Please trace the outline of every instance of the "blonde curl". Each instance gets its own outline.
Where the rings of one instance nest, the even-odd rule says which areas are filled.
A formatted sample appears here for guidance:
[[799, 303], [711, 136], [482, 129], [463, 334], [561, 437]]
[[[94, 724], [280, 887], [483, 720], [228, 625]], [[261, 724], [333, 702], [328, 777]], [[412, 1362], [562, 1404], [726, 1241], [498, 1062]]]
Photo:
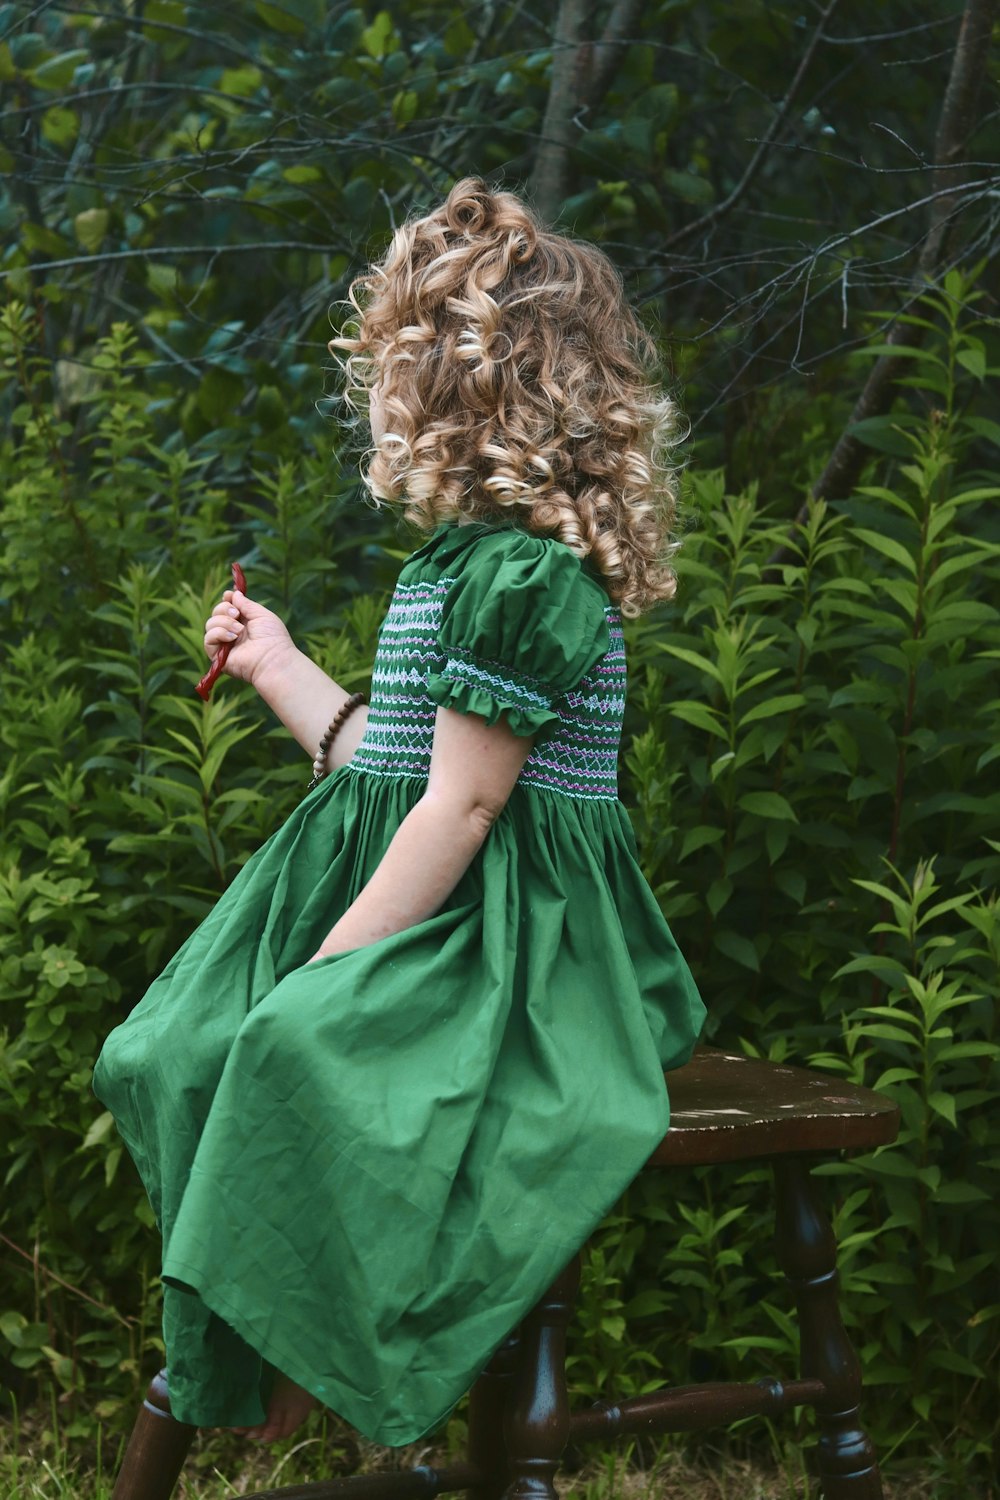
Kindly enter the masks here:
[[556, 537], [582, 559], [590, 558], [624, 616], [634, 617], [675, 594], [677, 475], [669, 454], [679, 435], [679, 409], [657, 382], [657, 346], [629, 305], [616, 267], [598, 247], [543, 228], [521, 199], [470, 177], [457, 182], [438, 209], [400, 225], [382, 259], [349, 287], [347, 330], [328, 345], [345, 375], [345, 402], [356, 412], [378, 385], [386, 431], [370, 446], [362, 478], [376, 502], [394, 504], [422, 533], [462, 516]]

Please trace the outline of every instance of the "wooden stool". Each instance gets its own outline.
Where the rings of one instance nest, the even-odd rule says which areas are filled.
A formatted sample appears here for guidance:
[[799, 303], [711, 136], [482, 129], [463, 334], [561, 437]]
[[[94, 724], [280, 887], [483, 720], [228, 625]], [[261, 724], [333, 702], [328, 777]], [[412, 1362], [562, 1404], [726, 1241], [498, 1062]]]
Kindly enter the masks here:
[[[860, 1367], [837, 1310], [836, 1242], [809, 1172], [811, 1164], [842, 1151], [868, 1150], [896, 1139], [899, 1108], [881, 1094], [820, 1073], [700, 1047], [686, 1066], [666, 1073], [671, 1102], [670, 1128], [643, 1170], [770, 1159], [776, 1185], [776, 1251], [798, 1307], [801, 1356], [800, 1377], [785, 1380], [768, 1376], [746, 1384], [717, 1382], [656, 1391], [624, 1400], [606, 1399], [580, 1410], [570, 1410], [565, 1373], [566, 1333], [579, 1283], [580, 1251], [498, 1350], [471, 1390], [466, 1461], [438, 1469], [426, 1466], [257, 1492], [245, 1500], [396, 1500], [467, 1490], [472, 1500], [555, 1500], [555, 1476], [568, 1443], [605, 1442], [626, 1433], [674, 1432], [721, 1426], [753, 1414], [777, 1416], [797, 1404], [814, 1409], [819, 1429], [818, 1463], [823, 1500], [883, 1500], [877, 1458], [859, 1419]], [[171, 1418], [165, 1374], [153, 1379], [132, 1433], [112, 1500], [169, 1500], [196, 1430]]]

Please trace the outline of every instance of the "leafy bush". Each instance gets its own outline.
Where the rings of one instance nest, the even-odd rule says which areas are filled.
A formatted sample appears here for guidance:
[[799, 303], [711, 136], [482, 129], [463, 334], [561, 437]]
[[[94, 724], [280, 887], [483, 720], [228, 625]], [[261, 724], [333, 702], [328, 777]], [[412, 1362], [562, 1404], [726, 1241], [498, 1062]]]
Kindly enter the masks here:
[[[983, 437], [996, 442], [1000, 428], [975, 412], [976, 390], [990, 363], [970, 284], [955, 271], [920, 309], [935, 335], [905, 384], [931, 396], [927, 417], [904, 411], [863, 425], [864, 438], [884, 456], [875, 480], [835, 507], [809, 502], [791, 527], [752, 491], [729, 496], [721, 472], [691, 477], [688, 499], [696, 520], [683, 552], [677, 610], [629, 627], [634, 732], [625, 760], [644, 870], [698, 976], [710, 1010], [706, 1038], [774, 1059], [821, 1067], [888, 1092], [902, 1105], [902, 1134], [891, 1148], [817, 1169], [843, 1192], [835, 1205], [846, 1318], [857, 1334], [867, 1386], [888, 1386], [893, 1398], [865, 1410], [881, 1452], [935, 1447], [987, 1463], [996, 1416], [987, 1405], [999, 1346], [994, 1247], [1000, 1228], [995, 1192], [1000, 1140], [996, 1110], [1000, 973], [1000, 797], [995, 786], [999, 707], [992, 686], [1000, 639], [997, 476], [979, 471]], [[685, 1377], [685, 1347], [698, 1378], [736, 1378], [748, 1352], [786, 1370], [794, 1363], [795, 1330], [769, 1243], [771, 1209], [765, 1172], [712, 1169], [682, 1181], [647, 1173], [627, 1194], [629, 1212], [607, 1225], [605, 1258], [592, 1268], [588, 1338], [576, 1342], [577, 1376], [595, 1396], [604, 1380], [636, 1390]], [[656, 1321], [624, 1332], [615, 1305], [602, 1317], [611, 1266], [637, 1289], [620, 1311]]]
[[[833, 1198], [846, 1306], [869, 1384], [893, 1395], [865, 1411], [881, 1450], [908, 1457], [933, 1446], [969, 1475], [988, 1450], [999, 1311], [989, 1266], [1000, 1227], [993, 1184], [1000, 1134], [985, 1105], [997, 1089], [998, 704], [989, 684], [1000, 647], [996, 478], [981, 466], [998, 433], [975, 405], [992, 357], [972, 286], [957, 273], [920, 308], [932, 338], [912, 363], [912, 405], [862, 429], [876, 457], [870, 480], [841, 505], [808, 503], [791, 523], [752, 487], [731, 495], [722, 471], [691, 476], [678, 602], [627, 626], [630, 680], [621, 790], [636, 827], [644, 870], [694, 967], [710, 1010], [706, 1040], [817, 1066], [892, 1092], [904, 1111], [900, 1141], [869, 1156], [823, 1166]], [[315, 433], [258, 452], [252, 432], [166, 445], [133, 372], [141, 357], [123, 325], [98, 344], [91, 376], [68, 408], [34, 342], [34, 314], [12, 302], [0, 326], [11, 434], [4, 441], [0, 604], [8, 650], [0, 666], [5, 764], [0, 783], [0, 1105], [6, 1209], [1, 1252], [10, 1275], [0, 1311], [0, 1350], [15, 1388], [54, 1384], [81, 1434], [94, 1411], [125, 1423], [160, 1351], [155, 1229], [136, 1175], [89, 1086], [98, 1047], [258, 844], [302, 795], [309, 764], [250, 694], [227, 682], [207, 707], [190, 690], [203, 668], [201, 625], [238, 555], [256, 594], [286, 614], [295, 634], [347, 687], [365, 687], [380, 617], [406, 544], [364, 508], [343, 475], [331, 482]], [[769, 1244], [771, 1203], [766, 1171], [736, 1168], [640, 1178], [595, 1235], [570, 1346], [576, 1392], [630, 1394], [661, 1383], [793, 1368], [796, 1331]], [[251, 493], [233, 492], [231, 474], [253, 475]]]

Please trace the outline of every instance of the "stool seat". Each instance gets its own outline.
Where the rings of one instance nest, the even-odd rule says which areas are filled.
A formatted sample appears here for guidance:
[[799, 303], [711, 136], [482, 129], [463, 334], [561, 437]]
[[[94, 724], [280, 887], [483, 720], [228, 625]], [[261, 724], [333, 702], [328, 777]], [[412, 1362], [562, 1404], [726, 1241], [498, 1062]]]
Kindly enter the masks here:
[[871, 1148], [894, 1141], [899, 1127], [899, 1106], [876, 1091], [803, 1068], [759, 1059], [699, 1045], [686, 1065], [665, 1072], [671, 1107], [669, 1130], [646, 1163], [647, 1167], [685, 1166], [746, 1160], [788, 1154], [826, 1153]]

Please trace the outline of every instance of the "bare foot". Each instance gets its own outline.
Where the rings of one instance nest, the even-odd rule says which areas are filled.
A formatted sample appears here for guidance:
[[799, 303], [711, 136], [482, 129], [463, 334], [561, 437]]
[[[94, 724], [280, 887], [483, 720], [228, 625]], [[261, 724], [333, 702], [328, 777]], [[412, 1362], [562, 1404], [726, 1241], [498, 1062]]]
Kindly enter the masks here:
[[236, 1427], [231, 1430], [261, 1442], [272, 1442], [287, 1437], [299, 1427], [311, 1410], [320, 1405], [317, 1398], [294, 1382], [282, 1372], [278, 1371], [269, 1403], [267, 1420], [263, 1423], [251, 1428]]

